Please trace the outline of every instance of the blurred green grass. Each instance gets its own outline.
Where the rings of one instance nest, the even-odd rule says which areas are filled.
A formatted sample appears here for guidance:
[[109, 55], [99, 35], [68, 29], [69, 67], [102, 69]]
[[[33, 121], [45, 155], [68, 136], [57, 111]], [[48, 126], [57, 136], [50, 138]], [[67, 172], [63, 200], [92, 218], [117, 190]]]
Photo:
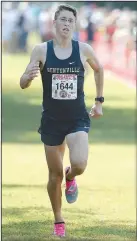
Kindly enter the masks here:
[[[136, 122], [135, 113], [135, 89], [129, 88], [122, 83], [115, 80], [113, 76], [105, 75], [105, 102], [103, 105], [104, 115], [102, 119], [92, 121], [92, 126], [89, 136], [89, 146], [90, 144], [88, 167], [84, 174], [77, 178], [80, 188], [79, 193], [79, 200], [74, 205], [67, 205], [63, 194], [63, 213], [66, 220], [68, 237], [64, 240], [95, 240], [108, 241], [135, 240], [135, 160], [136, 156], [135, 145], [135, 126]], [[3, 184], [2, 193], [2, 241], [33, 241], [56, 240], [51, 236], [53, 219], [50, 204], [46, 190], [46, 185], [48, 173], [44, 153], [43, 146], [40, 141], [40, 137], [37, 131], [40, 123], [42, 94], [42, 87], [40, 78], [35, 79], [31, 87], [25, 90], [21, 90], [19, 86], [19, 79], [29, 61], [29, 55], [3, 55], [2, 58], [2, 156], [2, 180]], [[89, 72], [85, 83], [86, 103], [89, 110], [94, 102], [95, 90], [95, 86], [92, 72]], [[66, 150], [65, 159], [65, 165], [69, 163], [68, 156], [68, 150]]]

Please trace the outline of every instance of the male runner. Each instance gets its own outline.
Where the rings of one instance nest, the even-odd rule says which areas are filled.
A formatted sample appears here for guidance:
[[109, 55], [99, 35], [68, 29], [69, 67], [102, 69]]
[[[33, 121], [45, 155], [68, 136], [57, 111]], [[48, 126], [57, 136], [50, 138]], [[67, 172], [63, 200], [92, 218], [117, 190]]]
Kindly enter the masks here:
[[[65, 193], [67, 202], [72, 203], [76, 201], [78, 196], [78, 188], [75, 177], [82, 174], [87, 166], [88, 152], [88, 134], [90, 126], [90, 121], [89, 116], [94, 117], [98, 117], [102, 116], [103, 88], [103, 70], [95, 55], [91, 46], [85, 43], [75, 41], [71, 38], [75, 28], [77, 17], [77, 13], [75, 9], [68, 5], [60, 5], [55, 13], [55, 17], [53, 23], [55, 30], [55, 38], [50, 41], [42, 43], [36, 46], [32, 52], [30, 62], [20, 80], [20, 85], [22, 89], [29, 87], [33, 79], [38, 76], [38, 72], [40, 71], [43, 85], [43, 109], [41, 121], [41, 125], [39, 131], [41, 135], [41, 139], [44, 144], [48, 168], [49, 170], [49, 179], [47, 188], [53, 211], [55, 219], [54, 228], [54, 234], [61, 237], [65, 236], [65, 224], [61, 210], [61, 198], [62, 194], [61, 189], [61, 185], [63, 178], [63, 159], [65, 147], [65, 139], [69, 149], [70, 167], [65, 168], [66, 188]], [[96, 94], [95, 103], [91, 110], [90, 114], [87, 113], [84, 98], [83, 86], [84, 84], [84, 67], [87, 61], [94, 71], [96, 87]]]

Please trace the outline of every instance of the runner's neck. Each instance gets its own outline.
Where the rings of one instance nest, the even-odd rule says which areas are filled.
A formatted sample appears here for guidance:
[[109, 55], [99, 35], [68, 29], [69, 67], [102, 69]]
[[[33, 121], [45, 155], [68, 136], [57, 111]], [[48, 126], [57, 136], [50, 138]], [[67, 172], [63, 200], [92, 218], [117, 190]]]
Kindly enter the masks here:
[[70, 39], [63, 39], [60, 37], [56, 36], [54, 40], [54, 46], [59, 46], [61, 48], [70, 48], [72, 45], [72, 39], [68, 38]]

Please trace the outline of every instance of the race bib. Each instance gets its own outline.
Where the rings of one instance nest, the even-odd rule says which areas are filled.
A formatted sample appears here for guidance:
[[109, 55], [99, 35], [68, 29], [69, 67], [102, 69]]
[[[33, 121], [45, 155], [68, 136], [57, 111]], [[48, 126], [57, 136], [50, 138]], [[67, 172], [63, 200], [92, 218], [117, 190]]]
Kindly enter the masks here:
[[77, 97], [77, 75], [75, 74], [53, 74], [52, 77], [52, 98], [55, 99], [66, 99], [64, 100], [72, 99], [76, 99]]

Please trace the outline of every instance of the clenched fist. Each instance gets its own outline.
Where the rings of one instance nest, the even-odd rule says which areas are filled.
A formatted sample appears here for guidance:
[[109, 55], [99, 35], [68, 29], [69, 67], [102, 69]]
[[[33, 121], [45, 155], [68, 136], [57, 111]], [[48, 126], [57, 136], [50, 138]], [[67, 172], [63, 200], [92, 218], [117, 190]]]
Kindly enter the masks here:
[[102, 104], [100, 103], [95, 104], [97, 103], [95, 103], [91, 109], [91, 110], [89, 114], [89, 116], [94, 118], [98, 118], [102, 116], [103, 116], [102, 108]]

